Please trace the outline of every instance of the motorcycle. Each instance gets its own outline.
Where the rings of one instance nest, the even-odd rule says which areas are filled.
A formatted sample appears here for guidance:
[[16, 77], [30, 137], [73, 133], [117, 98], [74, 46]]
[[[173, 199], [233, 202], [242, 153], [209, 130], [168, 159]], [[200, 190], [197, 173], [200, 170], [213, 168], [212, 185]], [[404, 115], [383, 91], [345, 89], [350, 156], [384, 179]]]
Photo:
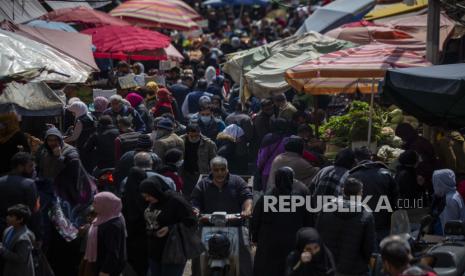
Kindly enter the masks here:
[[[200, 216], [200, 222], [202, 226], [201, 239], [207, 250], [200, 257], [200, 267], [202, 276], [239, 276], [239, 250], [240, 234], [249, 233], [244, 229], [245, 221], [240, 214], [228, 214], [225, 212], [215, 212], [212, 214], [204, 214]], [[243, 240], [248, 246], [248, 237], [244, 237]], [[239, 231], [239, 227], [243, 227], [243, 231]]]
[[[434, 220], [430, 215], [426, 216], [422, 218], [419, 229], [416, 231], [409, 233], [408, 218], [406, 221], [403, 215], [393, 216], [393, 224], [397, 230], [390, 234], [396, 234], [401, 236], [408, 240], [411, 246], [411, 253], [415, 260], [419, 263], [430, 266], [438, 276], [465, 276], [465, 224], [461, 221], [448, 221], [445, 225], [444, 230], [445, 236], [435, 236], [427, 234]], [[370, 262], [371, 272], [371, 276], [377, 276], [382, 275], [382, 262], [380, 254], [373, 254]]]

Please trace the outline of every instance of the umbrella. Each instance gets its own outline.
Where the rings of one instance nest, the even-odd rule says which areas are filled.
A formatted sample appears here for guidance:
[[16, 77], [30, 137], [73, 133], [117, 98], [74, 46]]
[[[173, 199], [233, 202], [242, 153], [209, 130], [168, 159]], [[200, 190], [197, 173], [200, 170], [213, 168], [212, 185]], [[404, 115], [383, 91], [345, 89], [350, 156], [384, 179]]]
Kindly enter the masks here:
[[295, 88], [309, 93], [313, 95], [345, 93], [354, 93], [358, 91], [365, 93], [371, 93], [370, 110], [370, 116], [368, 129], [368, 145], [370, 145], [373, 107], [376, 80], [384, 77], [385, 71], [392, 68], [419, 67], [431, 66], [422, 56], [414, 52], [402, 50], [390, 45], [376, 44], [378, 45], [366, 45], [354, 48], [347, 49], [324, 55], [317, 59], [306, 62], [291, 69], [286, 72], [287, 81]]
[[111, 16], [120, 17], [136, 25], [151, 28], [162, 28], [180, 30], [184, 31], [198, 29], [201, 27], [195, 22], [203, 19], [192, 7], [180, 0], [130, 0], [123, 3], [111, 11], [110, 12]]
[[375, 6], [375, 0], [361, 0], [357, 1], [349, 0], [337, 0], [329, 4], [319, 8], [307, 18], [296, 34], [302, 34], [309, 31], [314, 31], [323, 33], [340, 26], [345, 23], [361, 20], [360, 19]]
[[383, 90], [389, 98], [391, 98], [397, 106], [424, 122], [430, 125], [437, 125], [451, 127], [465, 127], [465, 63], [460, 64], [440, 65], [423, 68], [391, 69], [387, 71]]
[[[70, 83], [81, 83], [85, 82], [92, 71], [91, 67], [74, 59], [47, 45], [43, 44], [9, 31], [0, 30], [0, 41], [2, 41], [2, 47], [0, 47], [0, 76], [8, 76], [26, 71], [39, 70], [35, 81], [46, 81]], [[59, 74], [53, 73], [54, 72], [59, 72]]]
[[265, 6], [269, 4], [271, 2], [268, 0], [208, 0], [204, 2], [201, 5], [214, 7], [233, 6], [243, 6], [241, 5], [248, 6], [254, 6], [252, 5], [259, 6]]
[[61, 22], [48, 21], [40, 20], [35, 20], [28, 22], [26, 25], [33, 27], [41, 28], [46, 29], [56, 30], [68, 32], [78, 32], [76, 29], [65, 23]]
[[89, 36], [84, 34], [55, 30], [33, 27], [26, 25], [17, 24], [7, 21], [0, 22], [0, 28], [9, 31], [14, 32], [20, 35], [41, 43], [48, 45], [65, 54], [89, 66], [98, 72], [99, 69], [95, 62], [92, 51], [92, 38]]
[[166, 59], [166, 53], [163, 52], [163, 49], [169, 47], [170, 43], [170, 38], [155, 31], [148, 30], [133, 26], [118, 27], [116, 26], [106, 26], [104, 27], [88, 29], [81, 32], [92, 36], [93, 43], [96, 47], [96, 52], [94, 52], [94, 57], [99, 58], [129, 59], [136, 60], [161, 60]]
[[40, 19], [51, 21], [64, 22], [68, 23], [81, 24], [87, 27], [97, 27], [109, 25], [118, 26], [129, 26], [130, 24], [122, 20], [113, 17], [103, 12], [98, 11], [90, 8], [82, 7], [77, 7], [73, 8], [65, 8], [56, 10], [46, 14], [40, 17]]
[[399, 3], [382, 6], [382, 7], [375, 9], [366, 15], [365, 18], [367, 20], [375, 20], [383, 18], [411, 12], [415, 11], [420, 10], [428, 6], [428, 0], [415, 0], [415, 4], [413, 5], [409, 5], [405, 3]]
[[382, 79], [387, 69], [395, 68], [418, 67], [423, 67], [431, 65], [420, 54], [410, 51], [403, 50], [391, 45], [381, 44], [366, 45], [339, 51], [324, 55], [315, 60], [311, 60], [288, 70], [286, 73], [286, 80], [296, 89], [315, 95], [346, 93], [354, 93], [358, 91], [368, 94], [372, 92], [372, 79]]
[[354, 24], [344, 25], [336, 29], [329, 31], [325, 35], [335, 38], [348, 41], [362, 45], [379, 43], [392, 45], [404, 50], [416, 51], [420, 54], [424, 55], [426, 50], [426, 41], [418, 40], [410, 34], [404, 31], [396, 29], [390, 26], [376, 25], [372, 23], [365, 24], [366, 21], [363, 21], [358, 24]]

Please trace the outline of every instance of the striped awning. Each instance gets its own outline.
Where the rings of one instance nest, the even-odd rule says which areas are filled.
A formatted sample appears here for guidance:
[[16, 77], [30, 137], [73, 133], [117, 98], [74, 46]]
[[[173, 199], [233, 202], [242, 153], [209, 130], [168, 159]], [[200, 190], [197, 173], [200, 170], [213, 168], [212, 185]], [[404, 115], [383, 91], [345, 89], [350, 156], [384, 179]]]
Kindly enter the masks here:
[[144, 27], [153, 28], [163, 28], [181, 30], [192, 30], [200, 28], [196, 21], [202, 20], [202, 18], [194, 9], [184, 2], [180, 0], [130, 0], [121, 4], [110, 12], [111, 16], [119, 17], [133, 24]]
[[[377, 92], [377, 82], [384, 77], [386, 70], [393, 68], [424, 67], [432, 65], [419, 54], [411, 51], [403, 50], [391, 45], [383, 44], [377, 44], [375, 45], [368, 45], [342, 50], [321, 56], [320, 58], [306, 62], [290, 69], [286, 73], [286, 79], [291, 86], [300, 91], [304, 91], [313, 95], [317, 95], [347, 93], [354, 93], [358, 91], [362, 93], [371, 93], [373, 89]], [[374, 83], [375, 87], [371, 87]]]

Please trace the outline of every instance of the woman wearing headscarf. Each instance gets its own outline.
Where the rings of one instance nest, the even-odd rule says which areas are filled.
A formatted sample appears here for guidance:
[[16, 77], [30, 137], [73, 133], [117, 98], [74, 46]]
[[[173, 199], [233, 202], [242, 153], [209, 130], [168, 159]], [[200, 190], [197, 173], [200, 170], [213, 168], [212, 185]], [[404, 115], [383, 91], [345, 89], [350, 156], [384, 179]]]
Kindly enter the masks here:
[[21, 131], [17, 115], [11, 112], [11, 113], [0, 114], [0, 152], [2, 153], [2, 157], [0, 161], [0, 176], [9, 172], [11, 168], [10, 165], [10, 161], [14, 154], [15, 154], [22, 149], [23, 151], [30, 152], [30, 149], [26, 135]]
[[307, 227], [299, 230], [297, 234], [295, 250], [290, 253], [287, 259], [286, 271], [285, 276], [328, 276], [335, 275], [335, 265], [331, 253], [323, 243], [316, 229]]
[[146, 89], [145, 89], [147, 93], [144, 101], [147, 108], [147, 109], [151, 110], [155, 105], [157, 102], [157, 97], [156, 95], [159, 89], [159, 88], [158, 84], [154, 81], [151, 81], [146, 84]]
[[285, 138], [289, 136], [288, 129], [288, 123], [285, 119], [277, 118], [271, 122], [270, 129], [271, 127], [271, 133], [266, 134], [263, 139], [258, 153], [257, 160], [257, 165], [258, 181], [259, 189], [266, 190], [266, 183], [268, 182], [268, 178], [270, 174], [271, 168], [272, 163], [276, 156], [284, 152]]
[[127, 257], [126, 254], [126, 228], [124, 219], [121, 213], [122, 207], [121, 201], [115, 194], [108, 192], [102, 192], [95, 195], [93, 205], [96, 216], [89, 229], [87, 239], [84, 260], [91, 265], [93, 272], [91, 275], [99, 276], [104, 275], [115, 276], [119, 276], [122, 272], [125, 266]]
[[[251, 229], [252, 241], [257, 244], [257, 249], [254, 264], [254, 275], [281, 276], [285, 274], [286, 262], [287, 256], [293, 249], [293, 245], [297, 231], [301, 228], [309, 225], [310, 221], [310, 217], [304, 206], [298, 207], [295, 212], [290, 213], [282, 212], [264, 212], [264, 197], [262, 196], [257, 202], [254, 209], [251, 222]], [[300, 182], [294, 179], [294, 173], [292, 169], [288, 167], [282, 167], [277, 172], [275, 176], [276, 187], [265, 195], [270, 196], [304, 196], [308, 195], [308, 189]]]
[[170, 113], [176, 117], [177, 120], [179, 117], [177, 106], [173, 97], [171, 93], [168, 89], [164, 88], [159, 88], [156, 94], [156, 96], [157, 100], [155, 106], [153, 107], [151, 111], [154, 117], [156, 118], [166, 113]]
[[149, 112], [144, 104], [144, 98], [138, 94], [133, 92], [128, 94], [125, 99], [130, 103], [131, 107], [135, 109], [140, 115], [146, 127], [146, 133], [147, 133], [151, 132], [152, 126], [153, 125], [152, 120], [152, 116], [150, 116]]
[[173, 226], [181, 223], [188, 227], [196, 226], [196, 220], [192, 211], [192, 206], [180, 195], [173, 191], [170, 191], [166, 184], [157, 177], [151, 177], [142, 182], [139, 188], [142, 195], [149, 205], [144, 214], [148, 239], [148, 245], [149, 265], [152, 276], [182, 276], [185, 264], [169, 264], [162, 262], [163, 253], [166, 247], [170, 245], [168, 238], [170, 229], [173, 229]]
[[244, 139], [245, 138], [243, 129], [236, 124], [232, 124], [227, 126], [224, 130], [217, 135], [216, 142], [218, 150], [217, 154], [227, 159], [229, 164], [229, 169], [231, 173], [236, 174], [247, 174], [247, 162], [243, 161], [247, 159], [247, 151], [242, 151], [241, 153], [241, 148], [239, 144], [246, 142]]
[[134, 79], [138, 86], [142, 86], [145, 85], [145, 77], [147, 76], [145, 72], [145, 68], [143, 64], [139, 62], [135, 62], [133, 66], [133, 71], [135, 75]]
[[212, 84], [213, 81], [216, 76], [216, 71], [215, 67], [211, 66], [210, 66], [206, 69], [204, 77], [206, 80], [208, 85]]
[[418, 185], [416, 175], [416, 166], [419, 160], [418, 156], [416, 152], [412, 150], [407, 150], [400, 155], [398, 159], [399, 163], [396, 169], [395, 181], [398, 185], [399, 189], [399, 198], [408, 199], [411, 203], [413, 207], [414, 200], [423, 198], [425, 191], [423, 186]]
[[95, 165], [90, 155], [84, 150], [84, 146], [90, 137], [96, 130], [95, 122], [93, 117], [88, 111], [87, 105], [80, 101], [76, 101], [70, 105], [67, 109], [72, 112], [75, 118], [75, 121], [73, 129], [72, 134], [64, 139], [64, 142], [74, 144], [78, 150], [83, 164], [85, 168], [88, 172], [92, 171]]
[[93, 107], [94, 111], [92, 113], [93, 116], [98, 120], [105, 110], [108, 108], [109, 102], [107, 98], [101, 96], [97, 96], [99, 97], [94, 98], [93, 103]]
[[[449, 221], [454, 220], [465, 220], [465, 206], [464, 201], [459, 192], [457, 192], [456, 185], [456, 179], [455, 175], [453, 171], [449, 169], [444, 169], [440, 170], [433, 171], [433, 176], [434, 200], [433, 207], [436, 211], [436, 215], [439, 215], [440, 226], [441, 226], [439, 233], [443, 233], [445, 224]], [[439, 230], [438, 225], [435, 226], [436, 233]]]

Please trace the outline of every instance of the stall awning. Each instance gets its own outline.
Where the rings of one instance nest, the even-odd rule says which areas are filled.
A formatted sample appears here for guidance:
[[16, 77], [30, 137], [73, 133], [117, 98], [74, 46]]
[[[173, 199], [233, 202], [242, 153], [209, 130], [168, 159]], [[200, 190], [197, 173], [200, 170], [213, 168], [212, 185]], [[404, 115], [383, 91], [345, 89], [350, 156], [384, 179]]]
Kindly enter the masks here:
[[22, 23], [41, 16], [47, 13], [45, 9], [38, 0], [29, 0], [25, 1], [21, 0], [0, 0], [0, 21], [4, 20], [8, 20], [17, 23]]

